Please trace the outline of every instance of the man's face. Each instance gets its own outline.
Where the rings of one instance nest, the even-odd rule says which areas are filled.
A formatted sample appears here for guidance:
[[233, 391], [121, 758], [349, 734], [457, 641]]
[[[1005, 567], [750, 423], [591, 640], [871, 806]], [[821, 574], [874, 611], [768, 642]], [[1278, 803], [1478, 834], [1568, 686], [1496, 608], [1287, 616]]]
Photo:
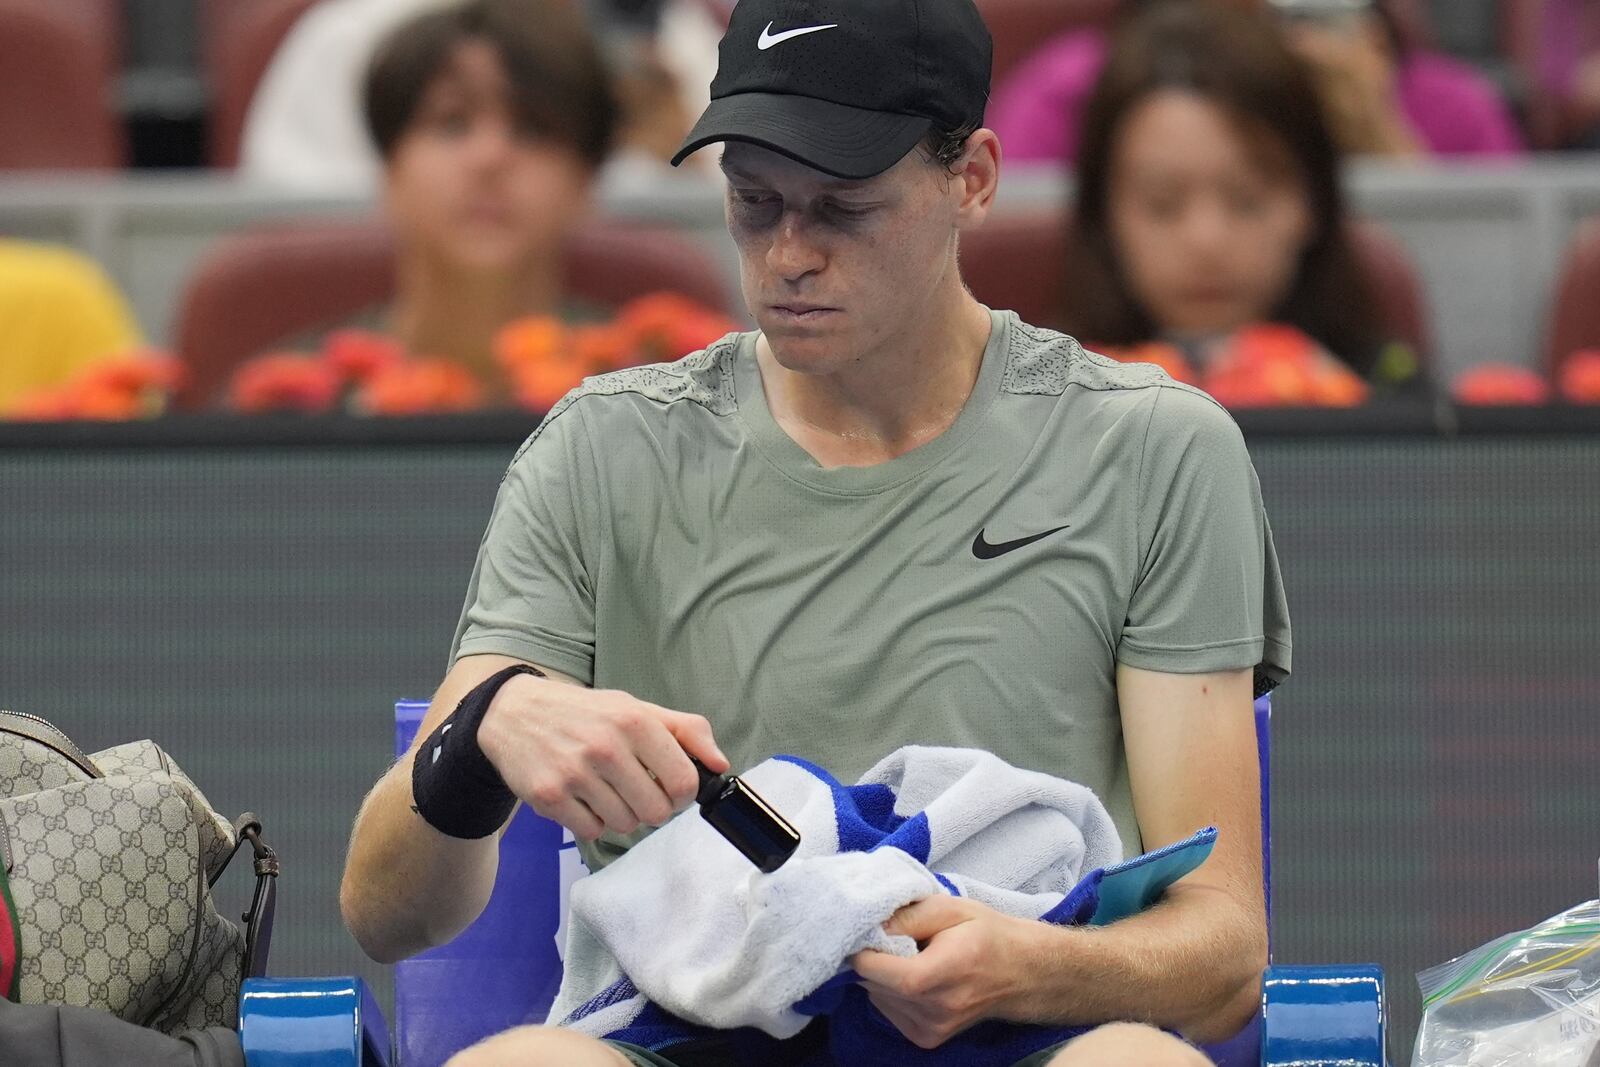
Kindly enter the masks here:
[[740, 256], [742, 290], [748, 306], [779, 364], [796, 372], [825, 374], [847, 369], [893, 338], [915, 332], [929, 321], [929, 309], [949, 291], [944, 286], [956, 268], [954, 255], [963, 186], [916, 148], [891, 169], [863, 182], [837, 179], [773, 152], [747, 143], [729, 142], [721, 162], [729, 183], [725, 215]]
[[396, 143], [387, 163], [385, 194], [390, 222], [404, 243], [457, 269], [499, 271], [519, 268], [532, 257], [550, 254], [582, 215], [591, 174], [576, 150], [521, 129], [511, 102], [511, 88], [496, 50], [485, 41], [461, 44], [424, 93], [412, 121]]

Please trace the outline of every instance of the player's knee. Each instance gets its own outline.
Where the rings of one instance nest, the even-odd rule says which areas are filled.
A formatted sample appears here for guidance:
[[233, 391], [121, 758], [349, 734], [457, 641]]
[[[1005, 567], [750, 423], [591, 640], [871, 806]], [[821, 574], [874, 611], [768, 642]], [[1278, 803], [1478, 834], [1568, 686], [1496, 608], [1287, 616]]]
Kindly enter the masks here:
[[1099, 1027], [1070, 1042], [1048, 1063], [1046, 1067], [1210, 1067], [1212, 1061], [1197, 1049], [1181, 1040], [1153, 1027], [1132, 1023], [1114, 1023]]
[[629, 1060], [615, 1049], [591, 1037], [555, 1027], [528, 1026], [505, 1032], [487, 1039], [459, 1053], [447, 1062], [446, 1067], [574, 1067], [629, 1067]]

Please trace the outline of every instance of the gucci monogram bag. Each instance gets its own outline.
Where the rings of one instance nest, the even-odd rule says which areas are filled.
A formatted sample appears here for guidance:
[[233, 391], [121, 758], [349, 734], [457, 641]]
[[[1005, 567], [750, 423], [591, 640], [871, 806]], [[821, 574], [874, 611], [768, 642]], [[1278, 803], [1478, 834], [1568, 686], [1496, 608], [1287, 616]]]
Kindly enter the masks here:
[[[157, 744], [143, 740], [86, 755], [48, 721], [0, 710], [0, 994], [20, 1003], [73, 1005], [103, 1010], [131, 1022], [172, 1034], [212, 1026], [235, 1027], [241, 978], [265, 971], [275, 897], [276, 855], [260, 841], [260, 824], [252, 814], [230, 823], [212, 809], [201, 792]], [[253, 848], [257, 878], [254, 897], [243, 928], [217, 913], [210, 890], [245, 841]]]

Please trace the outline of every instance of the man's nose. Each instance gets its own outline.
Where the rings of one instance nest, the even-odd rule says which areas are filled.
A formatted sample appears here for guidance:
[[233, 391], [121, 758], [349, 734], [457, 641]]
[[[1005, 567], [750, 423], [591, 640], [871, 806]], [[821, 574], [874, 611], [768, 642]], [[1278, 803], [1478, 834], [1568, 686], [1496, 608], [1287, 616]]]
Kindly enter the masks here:
[[794, 281], [821, 269], [825, 262], [825, 258], [815, 242], [808, 237], [802, 220], [794, 213], [785, 213], [775, 228], [767, 254], [768, 268], [784, 280]]

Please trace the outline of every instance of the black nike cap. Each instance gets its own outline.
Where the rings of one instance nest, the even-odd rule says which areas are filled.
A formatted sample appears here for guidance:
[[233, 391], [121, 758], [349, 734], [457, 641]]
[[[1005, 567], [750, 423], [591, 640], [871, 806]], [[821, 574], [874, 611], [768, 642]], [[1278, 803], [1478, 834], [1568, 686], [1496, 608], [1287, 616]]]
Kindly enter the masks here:
[[973, 0], [739, 0], [719, 48], [719, 67], [711, 86], [711, 102], [671, 162], [675, 165], [706, 144], [736, 140], [758, 144], [838, 178], [867, 179], [893, 166], [933, 129], [953, 130], [981, 126], [989, 92], [993, 42]]

